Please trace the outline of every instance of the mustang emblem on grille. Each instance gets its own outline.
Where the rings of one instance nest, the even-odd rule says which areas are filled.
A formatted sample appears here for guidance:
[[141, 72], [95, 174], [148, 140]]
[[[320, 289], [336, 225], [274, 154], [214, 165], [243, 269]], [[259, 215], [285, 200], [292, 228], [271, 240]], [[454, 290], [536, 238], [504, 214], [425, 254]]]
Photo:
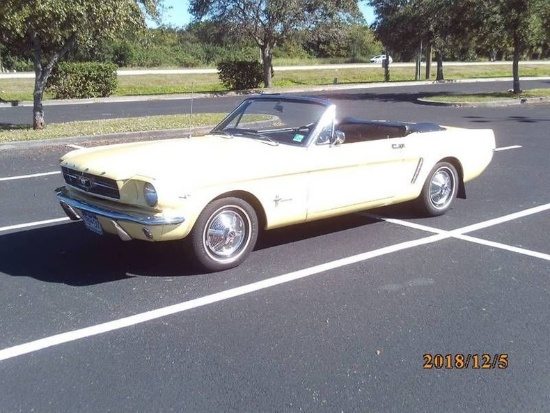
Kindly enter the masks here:
[[90, 178], [84, 177], [83, 176], [78, 178], [79, 184], [83, 187], [87, 189], [91, 189], [92, 187], [92, 181]]

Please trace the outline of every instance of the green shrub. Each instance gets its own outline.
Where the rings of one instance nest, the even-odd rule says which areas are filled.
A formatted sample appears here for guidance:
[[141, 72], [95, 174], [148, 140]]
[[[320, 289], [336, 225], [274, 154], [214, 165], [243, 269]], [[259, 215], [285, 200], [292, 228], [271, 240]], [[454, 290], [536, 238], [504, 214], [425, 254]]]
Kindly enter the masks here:
[[111, 52], [112, 54], [111, 58], [112, 62], [116, 64], [119, 67], [126, 67], [130, 66], [134, 58], [135, 52], [133, 46], [128, 42], [125, 41], [113, 44]]
[[93, 62], [77, 63], [64, 62], [59, 64], [49, 77], [48, 82], [47, 89], [52, 92], [56, 99], [86, 98], [99, 97], [105, 97], [109, 96], [115, 92], [117, 85], [116, 65], [111, 63], [97, 63]]
[[237, 90], [258, 88], [263, 81], [263, 68], [262, 64], [256, 61], [242, 61], [223, 61], [218, 63], [217, 67], [220, 80], [225, 87], [231, 90]]
[[9, 70], [18, 72], [27, 71], [34, 71], [34, 67], [32, 59], [27, 59], [23, 57], [15, 57], [7, 53], [4, 55], [0, 55], [0, 63], [5, 70]]

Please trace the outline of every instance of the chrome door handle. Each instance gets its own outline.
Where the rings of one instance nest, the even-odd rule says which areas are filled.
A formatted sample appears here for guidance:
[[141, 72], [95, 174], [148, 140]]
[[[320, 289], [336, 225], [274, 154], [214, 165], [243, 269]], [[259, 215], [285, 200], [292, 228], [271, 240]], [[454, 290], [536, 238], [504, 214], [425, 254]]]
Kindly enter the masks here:
[[401, 149], [405, 147], [405, 144], [392, 144], [392, 149]]

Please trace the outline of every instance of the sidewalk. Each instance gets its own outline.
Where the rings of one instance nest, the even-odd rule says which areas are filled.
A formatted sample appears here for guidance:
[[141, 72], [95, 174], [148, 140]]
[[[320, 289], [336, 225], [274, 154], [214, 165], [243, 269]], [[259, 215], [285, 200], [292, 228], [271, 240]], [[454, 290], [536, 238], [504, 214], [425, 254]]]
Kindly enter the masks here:
[[[117, 70], [117, 75], [122, 76], [135, 76], [151, 74], [214, 74], [219, 71], [215, 68], [184, 68], [162, 69], [148, 69], [144, 68], [138, 69], [132, 69], [125, 68]], [[371, 68], [376, 69], [380, 67], [380, 63], [341, 63], [339, 64], [323, 64], [307, 65], [285, 66], [274, 66], [275, 71], [325, 70], [356, 68], [368, 69]], [[482, 66], [486, 65], [497, 66], [512, 66], [512, 61], [497, 61], [491, 62], [487, 61], [465, 62], [453, 62], [449, 61], [444, 63], [445, 67], [462, 66]], [[12, 72], [0, 73], [0, 79], [31, 78], [35, 78], [35, 72]], [[550, 60], [535, 60], [531, 61], [525, 60], [520, 62], [520, 65], [537, 64], [550, 65]], [[393, 62], [390, 67], [408, 67], [415, 68], [415, 62]], [[433, 61], [431, 67], [437, 67], [437, 62]], [[425, 62], [422, 62], [422, 67], [425, 68]]]

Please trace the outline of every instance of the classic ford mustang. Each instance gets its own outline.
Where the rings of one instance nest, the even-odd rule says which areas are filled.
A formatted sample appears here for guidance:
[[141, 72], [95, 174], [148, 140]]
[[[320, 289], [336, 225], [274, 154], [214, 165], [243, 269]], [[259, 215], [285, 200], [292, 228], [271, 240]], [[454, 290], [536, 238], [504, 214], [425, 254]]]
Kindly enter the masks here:
[[413, 123], [366, 120], [352, 117], [337, 118], [336, 106], [329, 101], [317, 98], [276, 95], [261, 95], [247, 98], [206, 136], [158, 141], [120, 144], [75, 150], [62, 157], [60, 163], [66, 186], [56, 190], [61, 206], [72, 220], [82, 220], [88, 229], [99, 234], [107, 233], [116, 234], [123, 240], [161, 241], [183, 239], [191, 260], [204, 270], [217, 271], [237, 266], [246, 259], [255, 245], [260, 228], [270, 229], [408, 201], [423, 215], [434, 216], [446, 213], [456, 196], [465, 198], [465, 183], [480, 175], [492, 159], [495, 142], [493, 131], [462, 129], [427, 123]]

